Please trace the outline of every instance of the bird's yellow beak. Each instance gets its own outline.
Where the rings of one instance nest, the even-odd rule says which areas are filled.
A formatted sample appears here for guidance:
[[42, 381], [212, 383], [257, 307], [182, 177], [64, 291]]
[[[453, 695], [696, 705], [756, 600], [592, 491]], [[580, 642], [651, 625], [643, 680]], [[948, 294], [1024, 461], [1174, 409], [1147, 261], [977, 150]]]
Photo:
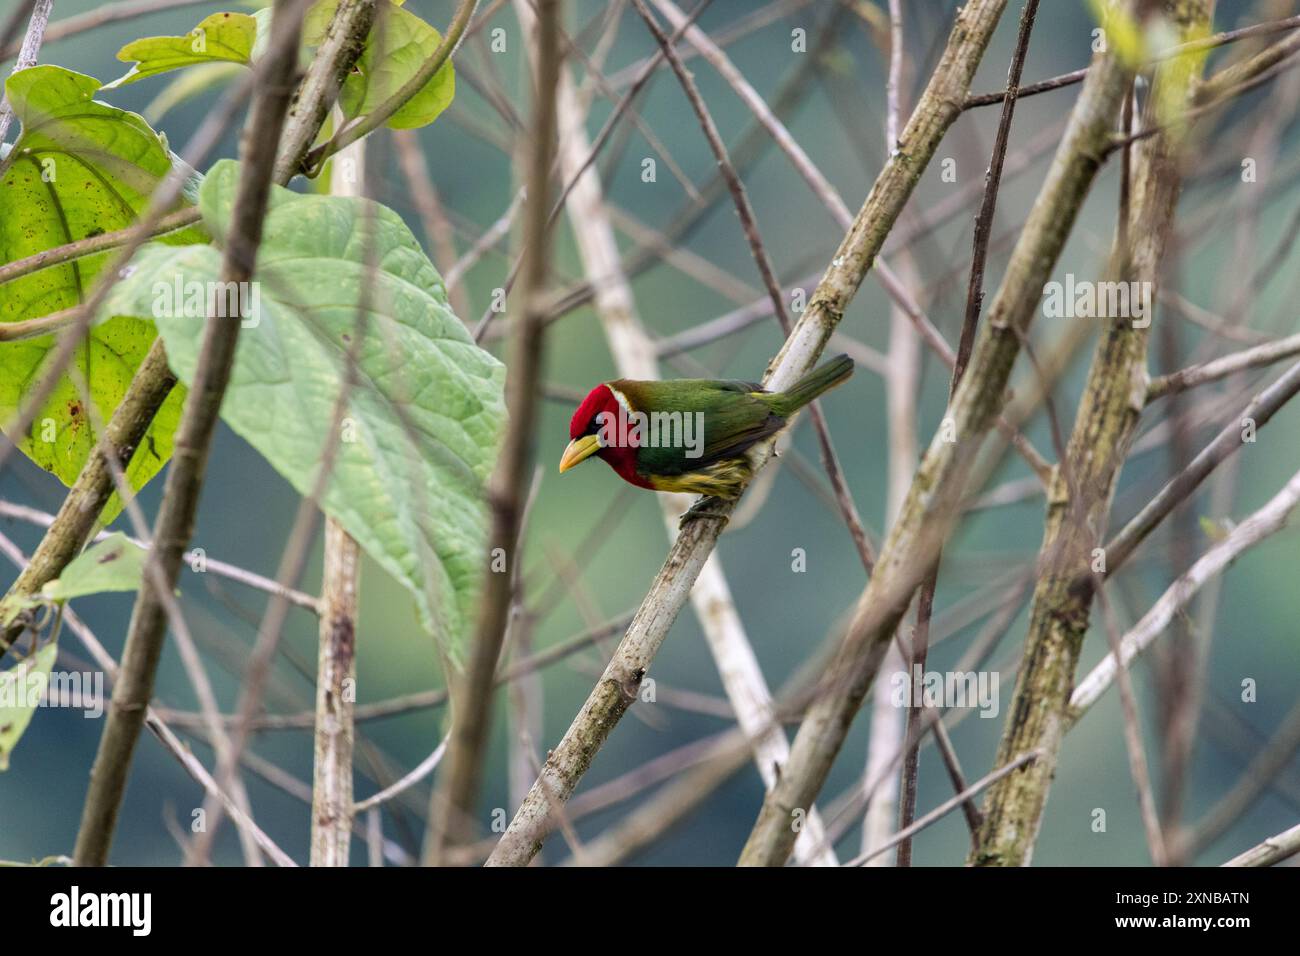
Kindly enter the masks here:
[[600, 450], [601, 446], [597, 435], [586, 435], [570, 442], [564, 451], [559, 466], [559, 472], [562, 473], [572, 468]]

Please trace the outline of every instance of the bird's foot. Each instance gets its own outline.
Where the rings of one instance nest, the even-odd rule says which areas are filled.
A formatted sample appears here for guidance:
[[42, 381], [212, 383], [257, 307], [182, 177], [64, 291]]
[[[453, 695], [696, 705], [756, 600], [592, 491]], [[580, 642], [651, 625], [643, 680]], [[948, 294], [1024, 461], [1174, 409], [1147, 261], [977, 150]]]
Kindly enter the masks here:
[[717, 509], [721, 499], [710, 496], [706, 496], [701, 498], [685, 512], [681, 516], [679, 520], [679, 530], [684, 529], [689, 522], [702, 519], [713, 519], [721, 521], [725, 525], [729, 520], [730, 514]]

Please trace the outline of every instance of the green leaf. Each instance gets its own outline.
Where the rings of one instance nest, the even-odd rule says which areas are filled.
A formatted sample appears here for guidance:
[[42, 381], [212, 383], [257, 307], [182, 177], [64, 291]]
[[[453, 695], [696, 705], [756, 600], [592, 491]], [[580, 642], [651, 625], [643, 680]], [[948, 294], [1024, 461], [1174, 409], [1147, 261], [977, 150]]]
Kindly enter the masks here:
[[[128, 226], [147, 205], [151, 194], [175, 162], [162, 140], [140, 116], [93, 100], [101, 85], [94, 78], [53, 66], [38, 66], [13, 74], [5, 85], [23, 131], [6, 160], [0, 180], [0, 261], [12, 261], [64, 244]], [[37, 464], [71, 485], [94, 446], [99, 422], [109, 419], [156, 334], [151, 322], [127, 317], [96, 325], [75, 355], [75, 369], [88, 386], [94, 410], [87, 409], [72, 375], [63, 375], [25, 435], [8, 435]], [[81, 303], [112, 253], [107, 252], [41, 270], [0, 286], [0, 322], [13, 322], [43, 316]], [[55, 335], [0, 344], [0, 423], [8, 429], [56, 346]], [[170, 457], [173, 433], [178, 422], [184, 393], [179, 388], [167, 399], [125, 472], [133, 488], [141, 488]], [[190, 229], [167, 236], [166, 243], [200, 242], [202, 231]], [[101, 519], [109, 523], [121, 508], [114, 496]]]
[[102, 89], [111, 89], [184, 67], [221, 62], [247, 65], [251, 62], [253, 47], [257, 37], [257, 20], [251, 15], [227, 12], [210, 15], [184, 36], [167, 36], [142, 38], [126, 45], [118, 51], [117, 58], [122, 62], [135, 63], [125, 75], [105, 85]]
[[[304, 495], [313, 491], [323, 459], [336, 456], [321, 504], [374, 559], [413, 593], [421, 623], [456, 658], [472, 619], [475, 599], [487, 562], [487, 510], [483, 488], [494, 463], [504, 419], [504, 366], [476, 345], [448, 305], [444, 283], [407, 227], [393, 210], [360, 199], [299, 194], [275, 187], [248, 301], [254, 302], [257, 325], [243, 329], [221, 417]], [[173, 366], [182, 381], [192, 381], [204, 323], [157, 307], [154, 289], [218, 278], [221, 254], [212, 247], [170, 248], [153, 244], [137, 258], [138, 270], [116, 287], [107, 307], [111, 315], [155, 314]], [[216, 234], [228, 228], [238, 175], [238, 164], [223, 160], [208, 173], [200, 191], [200, 209]], [[333, 431], [349, 350], [356, 349], [356, 382], [350, 386], [339, 435]], [[374, 249], [373, 284], [360, 314], [368, 249]]]
[[50, 672], [57, 655], [57, 644], [51, 641], [36, 652], [13, 667], [0, 673], [0, 772], [8, 769], [10, 755], [25, 731], [48, 684]]
[[42, 589], [42, 595], [49, 601], [64, 601], [91, 594], [139, 590], [142, 581], [147, 552], [118, 531], [93, 545], [68, 564], [58, 579], [48, 582]]
[[[348, 119], [370, 114], [382, 103], [394, 96], [434, 53], [441, 41], [440, 33], [417, 16], [390, 1], [382, 26], [377, 18], [355, 69], [345, 80], [339, 104]], [[413, 128], [431, 123], [453, 100], [455, 89], [454, 71], [450, 57], [431, 79], [389, 119], [387, 126], [398, 129]], [[310, 9], [304, 25], [304, 40], [308, 46], [316, 46], [323, 38], [337, 4], [336, 0], [322, 0]]]
[[[369, 113], [396, 94], [432, 55], [441, 42], [441, 34], [426, 22], [402, 8], [400, 0], [389, 0], [382, 28], [377, 25], [369, 34], [355, 68], [345, 79], [338, 104], [348, 120]], [[233, 55], [215, 56], [209, 28], [208, 53], [202, 56], [190, 50], [195, 33], [182, 37], [149, 38], [129, 45], [119, 52], [119, 59], [141, 59], [139, 66], [109, 86], [116, 86], [168, 70], [221, 59], [246, 65], [263, 56], [269, 44], [272, 8], [262, 8], [251, 14], [218, 14], [203, 21], [196, 31], [223, 17], [240, 18], [240, 37], [225, 50]], [[450, 57], [441, 69], [391, 116], [387, 125], [393, 128], [415, 128], [432, 122], [453, 101], [455, 89], [454, 69]], [[300, 63], [308, 63], [315, 48], [322, 42], [337, 8], [337, 0], [320, 0], [309, 8], [304, 23]]]

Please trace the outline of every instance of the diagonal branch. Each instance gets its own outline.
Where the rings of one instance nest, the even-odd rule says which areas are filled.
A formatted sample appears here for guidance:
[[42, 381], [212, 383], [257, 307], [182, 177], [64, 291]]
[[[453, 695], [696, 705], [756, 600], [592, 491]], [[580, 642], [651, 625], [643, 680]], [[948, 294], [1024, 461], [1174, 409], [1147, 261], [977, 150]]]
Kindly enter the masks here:
[[[630, 283], [622, 270], [617, 242], [595, 167], [577, 173], [590, 149], [577, 93], [567, 72], [562, 74], [558, 96], [560, 167], [565, 178], [576, 181], [565, 203], [585, 270], [595, 287], [593, 303], [620, 376], [635, 379], [659, 378], [655, 345], [641, 323]], [[773, 698], [743, 626], [719, 557], [715, 555], [705, 564], [690, 596], [735, 716], [751, 746], [753, 758], [766, 787], [775, 783], [776, 769], [787, 759], [789, 744], [783, 728], [773, 722]], [[821, 819], [814, 809], [806, 822], [807, 835], [796, 844], [797, 857], [835, 865], [834, 851], [811, 852], [825, 837]], [[658, 495], [670, 540], [678, 532], [678, 518], [689, 502], [689, 495]], [[586, 847], [587, 863], [606, 846], [618, 846], [620, 854], [628, 852], [628, 843], [611, 837]], [[516, 0], [525, 27], [529, 22], [527, 0]]]
[[[896, 626], [934, 562], [939, 547], [954, 522], [975, 459], [1002, 406], [1010, 372], [1047, 281], [1098, 170], [1130, 73], [1111, 56], [1099, 54], [1090, 70], [1051, 169], [1013, 251], [1001, 285], [977, 340], [970, 365], [949, 405], [947, 424], [936, 433], [915, 477], [900, 516], [883, 545], [874, 574], [860, 600], [846, 636], [799, 731], [782, 782], [767, 798], [740, 859], [741, 865], [783, 866], [791, 846], [790, 819], [819, 793], [882, 660]], [[935, 91], [933, 78], [904, 135], [904, 152]], [[959, 111], [965, 88], [946, 88], [947, 109]], [[937, 73], [941, 75], [952, 54], [951, 45]], [[972, 3], [964, 8], [963, 20], [976, 10]], [[965, 32], [960, 21], [955, 37]]]
[[[507, 399], [508, 423], [503, 448], [487, 494], [493, 515], [489, 551], [509, 555], [512, 567], [520, 561], [518, 544], [538, 402], [550, 261], [547, 235], [549, 222], [551, 165], [556, 143], [556, 95], [561, 64], [559, 0], [538, 0], [538, 50], [528, 168], [523, 274], [519, 311], [512, 322]], [[425, 863], [438, 865], [449, 847], [468, 843], [474, 838], [473, 813], [486, 756], [493, 687], [514, 589], [514, 574], [486, 572], [476, 628], [464, 677], [453, 684], [453, 715], [446, 770], [430, 808], [431, 823], [424, 852]]]
[[[971, 0], [958, 14], [945, 54], [903, 135], [903, 143], [886, 164], [783, 348], [770, 364], [763, 384], [774, 390], [784, 389], [814, 366], [944, 134], [960, 113], [960, 104], [1005, 5], [1005, 0]], [[699, 520], [688, 523], [675, 542], [632, 623], [589, 698], [556, 748], [552, 751], [536, 783], [487, 862], [491, 865], [527, 865], [553, 826], [547, 793], [563, 802], [570, 797], [606, 739], [636, 697], [645, 673], [685, 602], [721, 531], [721, 520]], [[756, 463], [760, 468], [770, 451], [770, 443], [759, 450]], [[730, 514], [732, 505], [718, 502], [714, 510], [722, 516]], [[773, 792], [785, 785], [786, 772]]]
[[[114, 689], [113, 702], [94, 763], [74, 855], [77, 865], [105, 865], [129, 774], [131, 761], [150, 698], [168, 622], [162, 596], [150, 576], [146, 576], [138, 595], [124, 649], [119, 680]], [[261, 86], [241, 146], [242, 170], [221, 268], [221, 282], [247, 282], [252, 276], [271, 187], [275, 152], [293, 91], [293, 77], [305, 4], [296, 0], [278, 0], [273, 17], [271, 48], [266, 57]], [[174, 589], [182, 556], [191, 535], [211, 442], [230, 375], [241, 322], [237, 320], [215, 321], [209, 316], [192, 386], [186, 400], [154, 535], [155, 546], [147, 560], [163, 574], [168, 590]]]
[[[1062, 740], [1070, 690], [1088, 623], [1098, 574], [1108, 572], [1105, 550], [1098, 556], [1115, 488], [1145, 405], [1150, 306], [1141, 321], [1130, 315], [1113, 316], [1099, 339], [1066, 453], [1049, 490], [1045, 535], [1039, 554], [1040, 579], [1036, 585], [1024, 655], [996, 760], [1037, 747], [1044, 758], [989, 790], [979, 849], [970, 856], [977, 865], [1018, 866], [1029, 864]], [[1122, 203], [1109, 272], [1118, 279], [1156, 289], [1181, 187], [1181, 135], [1168, 131], [1145, 140], [1133, 161], [1132, 207]], [[1175, 62], [1158, 70], [1144, 122], [1157, 123], [1155, 103], [1165, 101], [1191, 103], [1193, 67]], [[1166, 5], [1183, 37], [1207, 31], [1213, 0], [1180, 1]], [[1163, 844], [1157, 839], [1151, 850], [1160, 861]], [[1129, 745], [1135, 771], [1140, 761]], [[1085, 84], [1094, 81], [1095, 63]]]
[[1116, 678], [1119, 668], [1126, 668], [1162, 634], [1179, 612], [1206, 582], [1222, 572], [1244, 552], [1284, 527], [1289, 516], [1300, 503], [1300, 473], [1297, 473], [1269, 502], [1245, 519], [1171, 584], [1142, 619], [1129, 630], [1121, 640], [1119, 658], [1113, 653], [1106, 656], [1075, 688], [1069, 699], [1068, 722], [1072, 725], [1095, 703]]
[[[12, 72], [16, 73], [35, 65], [51, 14], [53, 0], [36, 0], [31, 5], [30, 20]], [[6, 95], [0, 95], [0, 145], [4, 142], [14, 114]], [[22, 8], [18, 6], [13, 13], [19, 14]]]
[[[1021, 15], [1017, 43], [1009, 69], [1006, 95], [1002, 107], [989, 166], [986, 173], [984, 195], [975, 220], [972, 261], [964, 316], [948, 396], [951, 401], [969, 363], [984, 298], [984, 274], [1011, 126], [1018, 97], [1018, 89], [1038, 8], [1038, 0], [1027, 0]], [[917, 622], [913, 644], [911, 667], [916, 673], [923, 673], [926, 665], [931, 617], [942, 557], [940, 553], [921, 588], [917, 601]], [[906, 756], [903, 769], [903, 798], [900, 826], [905, 830], [912, 822], [915, 810], [919, 764], [919, 735], [915, 732], [921, 718], [921, 708], [909, 706], [907, 712], [908, 732], [914, 741]], [[908, 836], [899, 842], [898, 861], [899, 866], [911, 865], [911, 840]]]

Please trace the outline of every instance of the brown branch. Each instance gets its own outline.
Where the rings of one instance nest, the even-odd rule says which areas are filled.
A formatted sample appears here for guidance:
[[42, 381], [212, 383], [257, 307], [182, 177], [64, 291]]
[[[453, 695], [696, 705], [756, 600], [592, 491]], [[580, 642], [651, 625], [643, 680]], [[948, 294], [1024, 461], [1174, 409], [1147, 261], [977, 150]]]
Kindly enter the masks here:
[[[559, 36], [561, 12], [560, 0], [539, 0], [536, 74], [528, 168], [523, 277], [519, 312], [512, 322], [507, 397], [508, 423], [502, 451], [487, 494], [492, 511], [489, 554], [498, 549], [509, 557], [512, 569], [520, 560], [518, 541], [530, 467], [530, 450], [537, 411], [550, 259], [547, 237], [549, 220], [551, 165], [556, 143], [556, 96], [561, 60]], [[475, 835], [473, 814], [486, 756], [494, 677], [497, 670], [514, 589], [513, 573], [486, 573], [477, 623], [464, 676], [453, 680], [453, 719], [446, 769], [430, 808], [430, 827], [423, 852], [426, 864], [441, 864], [448, 849], [471, 842]]]
[[[1024, 657], [998, 750], [997, 762], [1032, 748], [1043, 751], [1043, 759], [989, 790], [979, 848], [969, 859], [977, 865], [1012, 866], [1029, 864], [1063, 736], [1065, 712], [1095, 592], [1094, 574], [1111, 570], [1105, 551], [1098, 567], [1097, 548], [1107, 523], [1114, 490], [1135, 434], [1144, 404], [1150, 312], [1137, 321], [1135, 315], [1111, 317], [1097, 346], [1066, 453], [1049, 490], [1045, 532], [1039, 555], [1040, 578], [1035, 590]], [[1132, 209], [1122, 209], [1108, 272], [1121, 281], [1135, 281], [1156, 289], [1182, 183], [1179, 141], [1167, 134], [1148, 138], [1133, 162]], [[1191, 102], [1191, 78], [1185, 71], [1160, 69], [1145, 120], [1155, 122], [1154, 103], [1170, 91], [1182, 103]], [[1210, 20], [1211, 0], [1191, 0], [1170, 5], [1182, 36], [1206, 27]], [[1128, 77], [1121, 76], [1120, 99], [1113, 101], [1108, 119], [1113, 122], [1129, 89]], [[1163, 845], [1156, 835], [1151, 851], [1158, 861], [1163, 859]], [[1098, 64], [1094, 62], [1085, 85], [1092, 83]], [[1129, 748], [1134, 768], [1139, 759]]]
[[[165, 608], [153, 582], [148, 576], [141, 586], [124, 648], [122, 664], [111, 708], [92, 771], [74, 855], [77, 865], [105, 865], [139, 733], [150, 698], [166, 629]], [[269, 198], [275, 153], [293, 89], [293, 76], [305, 3], [282, 0], [275, 5], [271, 47], [264, 61], [260, 87], [241, 146], [242, 170], [221, 268], [222, 282], [244, 282], [251, 278], [260, 241], [265, 209]], [[147, 560], [162, 572], [168, 589], [175, 587], [181, 558], [191, 534], [211, 442], [233, 363], [240, 321], [215, 321], [209, 316], [191, 388], [188, 393], [154, 534], [155, 547]]]
[[[659, 27], [643, 0], [631, 0], [660, 46], [695, 113], [731, 195], [748, 245], [783, 332], [789, 336], [791, 325], [773, 265], [761, 239], [755, 214], [744, 186], [731, 162], [720, 134], [692, 76], [687, 70], [668, 35]], [[866, 533], [846, 483], [819, 402], [813, 402], [809, 412], [816, 430], [824, 464], [843, 518], [865, 570], [870, 574], [874, 561]], [[674, 11], [678, 29], [691, 30], [680, 11]]]
[[[770, 388], [783, 388], [813, 367], [826, 342], [872, 264], [884, 240], [946, 130], [956, 118], [975, 69], [1002, 10], [1005, 0], [972, 0], [959, 13], [949, 47], [903, 137], [903, 145], [891, 156], [789, 338], [770, 366], [764, 383]], [[527, 865], [553, 825], [547, 793], [566, 801], [613, 729], [637, 695], [646, 672], [721, 532], [720, 520], [701, 520], [688, 523], [677, 539], [637, 615], [587, 701], [562, 740], [550, 754], [543, 772], [488, 861], [489, 865]], [[715, 507], [720, 516], [729, 514], [732, 506], [723, 502]], [[764, 464], [770, 445], [760, 449], [758, 465]], [[789, 775], [784, 772], [773, 793], [780, 789]]]
[[[1008, 83], [985, 182], [985, 191], [975, 222], [972, 259], [965, 311], [955, 362], [950, 381], [948, 398], [951, 402], [970, 360], [984, 297], [984, 274], [1011, 125], [1018, 96], [1019, 84], [1038, 7], [1038, 0], [1027, 0], [1021, 14], [1017, 42], [1008, 73]], [[917, 625], [914, 632], [911, 667], [925, 671], [931, 616], [942, 556], [940, 552], [929, 575], [922, 585], [917, 603]], [[919, 763], [919, 738], [906, 754], [903, 771], [903, 794], [899, 827], [905, 831], [911, 823], [915, 812]], [[898, 844], [898, 866], [909, 866], [911, 862], [911, 839], [905, 836]], [[920, 719], [922, 709], [908, 705], [907, 722], [910, 733]]]
[[1148, 385], [1146, 402], [1150, 403], [1160, 398], [1205, 384], [1217, 381], [1242, 371], [1262, 367], [1300, 354], [1300, 334], [1263, 343], [1257, 346], [1209, 361], [1195, 365], [1152, 379]]
[[[332, 107], [338, 97], [341, 86], [360, 56], [367, 37], [377, 20], [378, 0], [340, 0], [290, 108], [285, 125], [284, 141], [276, 162], [274, 181], [282, 185], [299, 173], [313, 174], [320, 165], [309, 154]], [[401, 104], [425, 84], [422, 80], [397, 105]], [[331, 152], [336, 152], [343, 144], [338, 144]]]
[[[0, 285], [49, 267], [72, 261], [125, 245], [131, 242], [139, 232], [139, 225], [132, 226], [92, 236], [36, 253], [0, 266]], [[200, 216], [197, 208], [186, 208], [161, 217], [146, 231], [145, 238], [156, 238], [192, 225], [199, 221]]]
[[[1300, 29], [1300, 15], [1223, 32], [1212, 36], [1177, 45], [1148, 65], [1154, 65], [1182, 55], [1208, 50], [1243, 39]], [[1017, 95], [1022, 98], [1040, 94], [1080, 83], [1086, 76], [1088, 68], [1084, 68], [1021, 87]], [[990, 93], [967, 96], [963, 109], [977, 108], [1001, 103], [1009, 91], [1004, 89]]]
[[[949, 406], [949, 423], [936, 434], [915, 477], [899, 517], [881, 549], [875, 572], [859, 602], [850, 627], [796, 738], [781, 784], [769, 794], [740, 859], [742, 865], [782, 866], [790, 850], [790, 815], [808, 804], [821, 789], [896, 628], [918, 587], [933, 565], [939, 547], [957, 515], [965, 483], [982, 443], [998, 416], [1012, 366], [1051, 272], [1096, 174], [1127, 79], [1127, 69], [1108, 56], [1095, 59], [1050, 172], [1013, 251], [1000, 288], [977, 339], [970, 366]], [[967, 4], [954, 34], [959, 44], [967, 38], [965, 19], [1002, 12]], [[959, 112], [964, 88], [945, 89], [949, 109]], [[909, 125], [909, 133], [926, 111], [934, 78]], [[952, 43], [936, 74], [941, 76], [952, 55]], [[950, 430], [956, 441], [944, 437]]]
[[431, 258], [444, 278], [453, 312], [464, 321], [468, 318], [469, 308], [465, 288], [449, 279], [450, 271], [457, 261], [452, 225], [447, 216], [420, 149], [419, 137], [415, 129], [392, 130], [392, 139], [396, 148], [397, 158], [426, 238], [430, 245]]
[[[52, 7], [52, 0], [36, 0], [28, 5], [31, 9], [28, 27], [17, 56], [12, 74], [34, 66], [45, 35]], [[0, 145], [4, 141], [13, 118], [14, 113], [6, 95], [0, 95]], [[15, 15], [20, 14], [23, 8], [15, 8]]]
[[1241, 448], [1243, 423], [1249, 420], [1257, 430], [1263, 427], [1275, 413], [1300, 391], [1300, 364], [1297, 364], [1256, 397], [1178, 474], [1173, 477], [1105, 546], [1107, 574], [1112, 576], [1130, 558], [1144, 539], [1184, 500], [1190, 496], [1217, 466]]

